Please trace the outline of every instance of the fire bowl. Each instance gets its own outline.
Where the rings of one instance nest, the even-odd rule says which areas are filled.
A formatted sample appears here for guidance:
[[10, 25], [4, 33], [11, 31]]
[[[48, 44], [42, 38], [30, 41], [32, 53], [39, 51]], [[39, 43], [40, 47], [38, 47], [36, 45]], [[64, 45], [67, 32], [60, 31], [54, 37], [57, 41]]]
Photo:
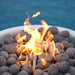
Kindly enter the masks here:
[[[21, 43], [17, 43], [17, 39], [15, 38], [19, 35], [15, 35], [18, 34], [21, 32], [21, 34], [23, 34], [24, 26], [15, 27], [7, 29], [0, 31], [0, 75], [75, 75], [75, 31], [65, 28], [61, 27], [53, 27], [49, 25], [49, 27], [52, 29], [48, 29], [52, 31], [54, 38], [52, 38], [52, 40], [47, 40], [48, 43], [47, 44], [47, 55], [45, 51], [46, 45], [46, 44], [45, 44], [41, 45], [41, 44], [42, 43], [38, 44], [42, 46], [38, 47], [41, 48], [43, 50], [42, 54], [38, 55], [34, 53], [35, 54], [29, 55], [31, 54], [27, 54], [28, 58], [28, 62], [29, 61], [32, 63], [26, 62], [26, 64], [22, 65], [20, 65], [22, 64], [17, 62], [21, 60], [25, 62], [26, 58], [26, 55], [24, 51], [23, 52], [24, 53], [21, 59], [18, 59], [20, 55], [21, 51], [22, 53], [23, 46], [22, 46], [22, 49], [16, 50], [18, 45], [18, 49], [21, 45], [21, 44], [24, 45], [25, 47], [24, 49], [28, 51], [29, 47], [32, 45], [30, 44], [27, 49], [26, 48], [27, 45], [25, 46], [26, 42], [25, 44], [25, 40], [23, 40], [23, 44], [21, 41]], [[46, 28], [46, 26], [38, 25], [34, 25], [30, 26], [27, 26], [24, 28], [28, 27], [33, 29], [38, 28], [38, 31], [41, 32], [39, 28]], [[46, 41], [45, 37], [43, 41], [46, 43]], [[50, 52], [53, 52], [54, 50], [54, 57], [53, 54]], [[53, 39], [55, 41], [52, 41]], [[47, 33], [46, 36], [48, 33], [47, 31]], [[27, 38], [28, 39], [29, 35]], [[26, 41], [28, 42], [27, 39]], [[31, 48], [30, 50], [32, 50]], [[38, 52], [38, 49], [37, 50]], [[44, 59], [46, 60], [43, 60]]]

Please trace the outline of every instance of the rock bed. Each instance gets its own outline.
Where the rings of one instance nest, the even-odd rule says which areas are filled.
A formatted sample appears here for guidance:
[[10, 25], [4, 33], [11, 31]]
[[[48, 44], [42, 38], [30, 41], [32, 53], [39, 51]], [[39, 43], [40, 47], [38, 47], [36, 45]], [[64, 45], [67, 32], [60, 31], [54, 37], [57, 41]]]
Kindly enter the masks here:
[[[60, 54], [56, 52], [55, 53], [55, 58], [54, 60], [53, 56], [49, 55], [49, 53], [47, 54], [46, 63], [47, 61], [46, 66], [43, 66], [41, 60], [41, 58], [45, 58], [46, 54], [47, 53], [41, 53], [43, 54], [36, 56], [38, 57], [37, 62], [36, 68], [34, 72], [34, 75], [75, 75], [75, 37], [71, 36], [70, 35], [68, 31], [60, 31], [62, 32], [58, 31], [59, 30], [55, 27], [50, 27], [47, 32], [50, 30], [52, 31], [50, 32], [52, 32], [54, 36], [53, 40], [55, 41], [55, 45], [57, 49], [58, 47], [58, 49], [60, 53]], [[17, 36], [16, 34], [12, 35], [8, 35], [4, 36], [4, 39], [2, 40], [0, 40], [0, 75], [33, 75], [32, 70], [32, 63], [31, 64], [30, 66], [30, 64], [26, 64], [22, 66], [19, 64], [17, 62], [18, 56], [19, 58], [20, 51], [18, 52], [16, 52], [16, 46], [17, 44], [16, 39], [17, 39], [22, 36], [25, 35], [27, 35], [27, 39], [23, 41], [25, 42], [23, 43], [25, 43], [29, 40], [31, 36], [25, 32], [21, 31], [23, 32], [20, 32]], [[34, 60], [33, 59], [33, 54], [31, 58], [29, 54], [28, 56], [29, 60], [32, 62]], [[26, 57], [24, 54], [20, 60], [25, 60], [26, 58]], [[38, 30], [42, 35], [42, 32], [43, 28], [39, 28]], [[63, 50], [62, 46], [63, 44], [64, 48]], [[17, 37], [18, 36], [20, 37]]]

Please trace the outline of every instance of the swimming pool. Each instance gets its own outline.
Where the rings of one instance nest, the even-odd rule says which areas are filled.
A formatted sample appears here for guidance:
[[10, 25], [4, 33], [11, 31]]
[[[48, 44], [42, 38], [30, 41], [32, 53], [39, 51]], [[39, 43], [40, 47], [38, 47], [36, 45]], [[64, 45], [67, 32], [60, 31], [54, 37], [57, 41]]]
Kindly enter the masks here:
[[33, 25], [37, 24], [41, 24], [40, 21], [40, 20], [44, 19], [49, 25], [58, 26], [68, 28], [74, 30], [75, 30], [75, 0], [0, 0], [0, 30], [1, 30], [17, 26], [19, 26], [23, 25], [23, 23], [27, 17], [26, 13], [27, 11], [30, 15], [31, 16], [37, 12], [39, 12], [37, 11], [41, 12], [41, 15], [35, 18], [31, 18], [30, 21]]

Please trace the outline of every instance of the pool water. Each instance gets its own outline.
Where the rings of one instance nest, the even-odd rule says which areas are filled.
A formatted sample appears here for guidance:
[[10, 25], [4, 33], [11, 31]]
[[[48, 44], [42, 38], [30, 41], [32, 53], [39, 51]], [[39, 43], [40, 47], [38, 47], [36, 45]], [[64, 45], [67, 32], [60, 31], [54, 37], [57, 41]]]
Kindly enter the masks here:
[[37, 24], [35, 25], [41, 24], [40, 21], [40, 20], [44, 19], [49, 25], [58, 26], [68, 28], [74, 30], [75, 30], [75, 0], [0, 0], [0, 30], [2, 30], [13, 27], [18, 26], [23, 26], [23, 22], [25, 21], [27, 17], [26, 13], [27, 11], [30, 15], [31, 16], [37, 12], [39, 12], [37, 11], [41, 12], [41, 15], [35, 18], [30, 18], [30, 22], [34, 25]]

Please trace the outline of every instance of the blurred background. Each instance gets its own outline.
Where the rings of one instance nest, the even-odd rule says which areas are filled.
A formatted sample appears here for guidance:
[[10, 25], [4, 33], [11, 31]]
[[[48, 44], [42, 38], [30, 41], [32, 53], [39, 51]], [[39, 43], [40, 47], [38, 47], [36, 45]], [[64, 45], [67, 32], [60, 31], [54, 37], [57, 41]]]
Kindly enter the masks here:
[[28, 12], [30, 16], [31, 16], [37, 12], [39, 12], [37, 11], [41, 12], [41, 15], [35, 18], [31, 18], [30, 21], [33, 25], [37, 24], [41, 24], [40, 21], [40, 20], [44, 19], [49, 25], [58, 26], [68, 28], [74, 30], [75, 30], [75, 0], [0, 0], [0, 31], [8, 28], [19, 26], [23, 26], [23, 22], [25, 21], [27, 17], [26, 12]]

